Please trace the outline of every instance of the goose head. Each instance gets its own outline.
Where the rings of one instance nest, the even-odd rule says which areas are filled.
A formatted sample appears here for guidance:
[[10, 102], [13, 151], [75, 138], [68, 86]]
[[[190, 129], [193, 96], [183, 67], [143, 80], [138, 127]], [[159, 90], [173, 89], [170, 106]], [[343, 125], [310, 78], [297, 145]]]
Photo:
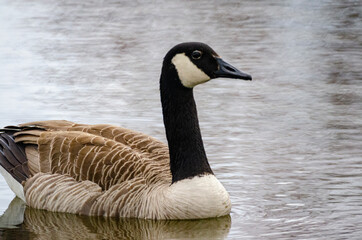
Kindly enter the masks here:
[[239, 70], [225, 61], [210, 47], [204, 43], [194, 42], [187, 42], [176, 45], [165, 55], [163, 66], [163, 72], [176, 71], [177, 75], [177, 78], [184, 87], [188, 88], [192, 88], [199, 84], [204, 83], [212, 79], [220, 77], [227, 78], [231, 78], [247, 80], [252, 80], [251, 76]]

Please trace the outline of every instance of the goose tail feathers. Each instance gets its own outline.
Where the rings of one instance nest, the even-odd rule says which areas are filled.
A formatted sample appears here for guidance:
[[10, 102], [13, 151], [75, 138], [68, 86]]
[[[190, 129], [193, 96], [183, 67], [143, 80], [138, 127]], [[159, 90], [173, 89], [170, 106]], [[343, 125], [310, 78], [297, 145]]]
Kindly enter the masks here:
[[0, 129], [0, 172], [3, 176], [11, 189], [18, 197], [25, 201], [22, 183], [31, 176], [27, 164], [27, 160], [24, 149], [24, 144], [15, 142], [14, 135], [18, 130], [14, 127], [15, 128], [9, 127], [11, 128]]

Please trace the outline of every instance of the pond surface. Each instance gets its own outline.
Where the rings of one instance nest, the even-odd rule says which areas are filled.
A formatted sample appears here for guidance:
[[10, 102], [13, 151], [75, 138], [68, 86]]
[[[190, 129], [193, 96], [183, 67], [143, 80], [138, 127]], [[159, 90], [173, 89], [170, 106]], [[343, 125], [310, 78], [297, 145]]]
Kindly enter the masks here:
[[[230, 194], [233, 206], [231, 215], [225, 218], [196, 221], [156, 221], [92, 218], [49, 212], [26, 208], [16, 198], [7, 209], [14, 196], [1, 176], [0, 183], [0, 219], [0, 238], [21, 239], [222, 239], [361, 239], [362, 231], [362, 7], [361, 1], [309, 1], [305, 0], [265, 1], [149, 1], [142, 2], [47, 0], [0, 0], [0, 126], [37, 120], [64, 119], [82, 123], [110, 123], [140, 131], [165, 141], [158, 87], [159, 77], [163, 56], [175, 44], [186, 41], [199, 41], [208, 43], [228, 62], [253, 76], [252, 82], [223, 79], [214, 80], [195, 88], [200, 123], [207, 154], [213, 170]], [[23, 224], [6, 223], [7, 215], [14, 212], [23, 216], [19, 220]]]

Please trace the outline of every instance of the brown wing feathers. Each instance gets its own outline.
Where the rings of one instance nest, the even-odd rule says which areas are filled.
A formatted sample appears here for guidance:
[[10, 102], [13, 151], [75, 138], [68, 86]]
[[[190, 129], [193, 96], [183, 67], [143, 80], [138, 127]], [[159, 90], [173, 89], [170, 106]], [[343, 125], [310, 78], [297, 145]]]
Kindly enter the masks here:
[[[27, 203], [33, 207], [56, 211], [77, 213], [91, 215], [124, 216], [135, 217], [142, 204], [148, 203], [136, 199], [145, 198], [144, 193], [151, 189], [170, 185], [172, 181], [169, 163], [168, 147], [159, 141], [141, 133], [110, 125], [85, 125], [64, 121], [47, 121], [43, 122], [35, 122], [8, 128], [0, 136], [0, 163], [19, 182], [25, 181], [24, 190]], [[132, 198], [137, 200], [127, 201]]]
[[[31, 175], [41, 172], [68, 174], [78, 181], [90, 180], [98, 184], [104, 189], [109, 189], [112, 185], [129, 180], [135, 177], [144, 177], [149, 180], [153, 181], [157, 173], [165, 171], [166, 175], [169, 176], [169, 170], [168, 149], [166, 145], [146, 135], [122, 128], [114, 126], [101, 124], [97, 125], [89, 125], [77, 124], [66, 121], [46, 121], [42, 122], [33, 122], [20, 125], [20, 127], [6, 127], [7, 131], [12, 131], [11, 141], [2, 140], [2, 148], [7, 149], [2, 151], [3, 164], [8, 171], [13, 171], [17, 178], [22, 181]], [[20, 164], [22, 171], [9, 170], [15, 168], [15, 164], [18, 170]], [[11, 151], [15, 151], [10, 156]], [[153, 172], [148, 170], [153, 168]], [[12, 157], [15, 153], [16, 157]], [[19, 161], [15, 161], [18, 157]]]
[[91, 215], [126, 216], [135, 217], [143, 202], [137, 200], [129, 202], [128, 199], [140, 198], [153, 187], [170, 186], [172, 179], [169, 164], [168, 149], [166, 145], [146, 135], [126, 129], [109, 125], [83, 125], [65, 121], [44, 121], [31, 123], [9, 128], [0, 135], [0, 163], [19, 182], [25, 181], [24, 190], [28, 204], [33, 207], [56, 211], [61, 211]]
[[[42, 134], [39, 143], [40, 163], [44, 166], [49, 163], [50, 172], [55, 173], [68, 174], [78, 181], [89, 180], [96, 183], [104, 189], [108, 189], [115, 184], [132, 179], [136, 177], [143, 177], [147, 178], [154, 174], [162, 169], [168, 169], [165, 162], [154, 162], [150, 155], [142, 154], [141, 150], [135, 150], [128, 145], [123, 144], [110, 139], [83, 132], [69, 131], [47, 132]], [[147, 172], [149, 168], [154, 168], [155, 171]], [[43, 167], [42, 172], [46, 172]]]

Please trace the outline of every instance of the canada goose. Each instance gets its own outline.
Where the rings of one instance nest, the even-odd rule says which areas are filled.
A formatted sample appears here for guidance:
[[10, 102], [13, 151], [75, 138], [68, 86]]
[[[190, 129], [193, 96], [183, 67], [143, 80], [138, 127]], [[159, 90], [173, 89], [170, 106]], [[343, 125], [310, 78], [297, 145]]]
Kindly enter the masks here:
[[53, 211], [89, 215], [144, 218], [149, 219], [193, 219], [217, 217], [229, 214], [231, 207], [229, 195], [223, 186], [215, 177], [208, 163], [201, 136], [193, 93], [193, 87], [217, 77], [234, 78], [251, 80], [251, 76], [240, 71], [224, 61], [207, 44], [191, 42], [178, 44], [165, 55], [160, 80], [160, 89], [164, 123], [168, 145], [144, 134], [112, 125], [92, 125], [78, 124], [67, 121], [46, 121], [34, 122], [3, 128], [0, 137], [0, 171], [14, 193], [31, 207]]

